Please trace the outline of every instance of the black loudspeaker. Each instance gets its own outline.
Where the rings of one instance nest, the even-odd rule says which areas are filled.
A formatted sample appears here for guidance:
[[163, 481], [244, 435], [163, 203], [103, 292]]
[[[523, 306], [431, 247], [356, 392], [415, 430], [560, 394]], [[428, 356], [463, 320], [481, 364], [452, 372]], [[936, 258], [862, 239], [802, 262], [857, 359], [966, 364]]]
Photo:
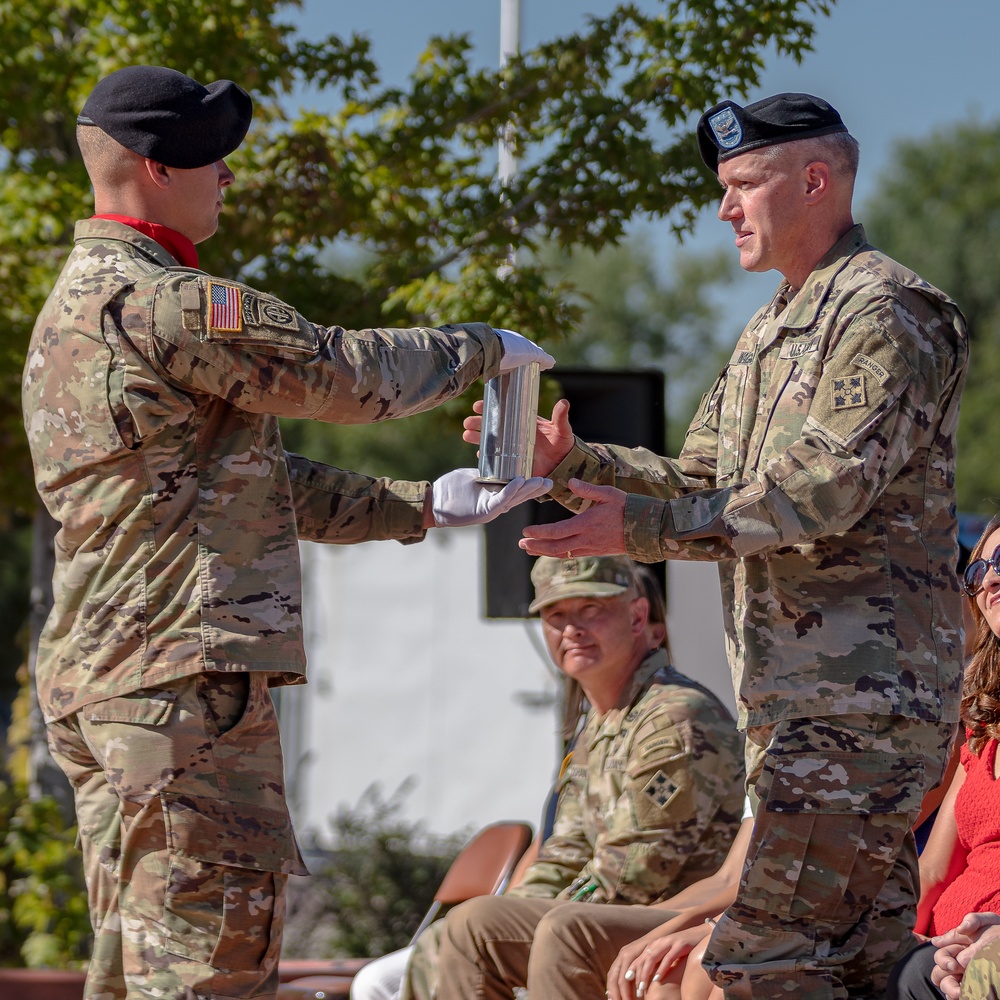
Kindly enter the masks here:
[[[659, 455], [665, 452], [665, 378], [663, 372], [655, 369], [611, 371], [580, 369], [556, 369], [543, 374], [542, 395], [546, 398], [566, 398], [570, 403], [570, 423], [577, 436], [587, 441], [648, 448]], [[529, 573], [535, 559], [517, 547], [523, 528], [531, 524], [550, 523], [572, 515], [556, 502], [528, 501], [484, 526], [486, 583], [485, 596], [485, 618], [526, 618], [533, 594]], [[659, 567], [662, 584], [664, 566]]]

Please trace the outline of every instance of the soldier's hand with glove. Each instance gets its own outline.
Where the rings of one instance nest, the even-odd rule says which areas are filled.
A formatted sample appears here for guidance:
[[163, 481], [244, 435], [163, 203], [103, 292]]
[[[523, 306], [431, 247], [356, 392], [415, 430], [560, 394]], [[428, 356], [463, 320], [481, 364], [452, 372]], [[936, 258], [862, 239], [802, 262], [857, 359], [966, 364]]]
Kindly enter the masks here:
[[499, 490], [489, 488], [477, 482], [478, 470], [473, 468], [462, 468], [447, 473], [432, 483], [431, 494], [431, 524], [425, 512], [424, 527], [461, 526], [488, 522], [523, 502], [543, 495], [552, 488], [552, 480], [541, 477], [516, 477]]
[[554, 365], [555, 359], [535, 343], [517, 332], [501, 328], [493, 328], [501, 342], [502, 352], [499, 371], [504, 373], [526, 364], [537, 362], [541, 370], [549, 369]]

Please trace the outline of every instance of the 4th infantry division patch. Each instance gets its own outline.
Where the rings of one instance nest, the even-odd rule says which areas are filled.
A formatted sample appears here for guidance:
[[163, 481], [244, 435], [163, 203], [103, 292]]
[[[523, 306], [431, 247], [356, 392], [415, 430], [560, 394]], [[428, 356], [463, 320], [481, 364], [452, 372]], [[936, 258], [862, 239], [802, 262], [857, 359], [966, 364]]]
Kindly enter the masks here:
[[865, 382], [865, 376], [862, 374], [833, 379], [833, 409], [840, 410], [865, 405], [867, 401]]

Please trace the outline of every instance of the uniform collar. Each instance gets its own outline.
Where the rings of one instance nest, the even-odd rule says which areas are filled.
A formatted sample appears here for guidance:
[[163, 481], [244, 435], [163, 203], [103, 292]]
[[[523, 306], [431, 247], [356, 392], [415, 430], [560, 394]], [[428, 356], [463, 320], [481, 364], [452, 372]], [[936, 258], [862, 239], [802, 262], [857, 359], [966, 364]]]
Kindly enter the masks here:
[[169, 253], [175, 262], [187, 267], [199, 268], [198, 254], [195, 245], [183, 234], [166, 226], [127, 216], [109, 213], [91, 216], [91, 221], [107, 221], [121, 224], [149, 238]]
[[[835, 278], [859, 251], [870, 249], [863, 226], [858, 223], [842, 236], [819, 262], [799, 290], [791, 296], [785, 309], [779, 318], [782, 327], [795, 330], [808, 329], [814, 325]], [[775, 296], [789, 294], [789, 285], [784, 281]]]
[[599, 716], [595, 712], [589, 720], [582, 735], [583, 742], [592, 746], [597, 738], [617, 735], [622, 729], [635, 705], [646, 692], [652, 683], [669, 683], [678, 673], [669, 663], [665, 649], [660, 648], [650, 652], [636, 669], [629, 684], [623, 691], [616, 706]]

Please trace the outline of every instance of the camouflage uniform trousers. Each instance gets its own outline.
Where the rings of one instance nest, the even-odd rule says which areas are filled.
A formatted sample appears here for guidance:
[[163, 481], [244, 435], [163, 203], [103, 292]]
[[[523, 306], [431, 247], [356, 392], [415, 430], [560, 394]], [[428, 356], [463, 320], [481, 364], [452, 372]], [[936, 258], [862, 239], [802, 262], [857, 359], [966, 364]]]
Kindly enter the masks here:
[[303, 872], [284, 800], [282, 764], [276, 717], [263, 675], [211, 673], [194, 676], [163, 687], [100, 701], [48, 726], [49, 747], [74, 787], [95, 940], [84, 1000], [221, 1000], [225, 998], [275, 998], [278, 986], [277, 968], [283, 923], [287, 871]]
[[883, 996], [892, 966], [917, 943], [912, 933], [919, 884], [916, 848], [911, 829], [925, 792], [940, 781], [956, 726], [893, 716], [845, 715], [836, 717], [788, 720], [747, 730], [747, 785], [754, 808], [754, 830], [736, 901], [719, 920], [705, 954], [705, 968], [729, 1000], [795, 997], [799, 1000]]
[[621, 905], [506, 896], [481, 896], [460, 905], [421, 934], [411, 955], [401, 999], [409, 1000], [508, 1000], [526, 990], [534, 998], [603, 997], [608, 969], [622, 946], [669, 919], [675, 912], [638, 905]]

